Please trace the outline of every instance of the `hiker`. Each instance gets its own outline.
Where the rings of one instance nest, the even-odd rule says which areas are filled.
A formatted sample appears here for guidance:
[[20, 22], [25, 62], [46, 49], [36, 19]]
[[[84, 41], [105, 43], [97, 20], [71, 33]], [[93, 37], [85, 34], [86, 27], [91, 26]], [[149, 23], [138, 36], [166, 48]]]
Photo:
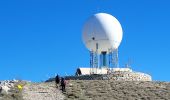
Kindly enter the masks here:
[[57, 75], [55, 78], [56, 86], [58, 89], [58, 85], [60, 82], [60, 78], [58, 74]]
[[0, 85], [0, 94], [2, 91], [2, 87]]
[[62, 92], [66, 91], [65, 90], [66, 82], [64, 78], [62, 76], [61, 81]]

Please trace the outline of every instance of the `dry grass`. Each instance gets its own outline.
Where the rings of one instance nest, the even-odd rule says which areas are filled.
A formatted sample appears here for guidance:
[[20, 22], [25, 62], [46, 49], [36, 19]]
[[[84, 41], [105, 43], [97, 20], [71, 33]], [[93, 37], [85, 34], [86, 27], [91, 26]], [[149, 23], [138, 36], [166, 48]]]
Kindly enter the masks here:
[[79, 100], [170, 100], [170, 83], [162, 82], [140, 82], [124, 81], [120, 81], [102, 80], [70, 80], [68, 84], [67, 84], [65, 96], [67, 97], [66, 99], [72, 100], [70, 99]]

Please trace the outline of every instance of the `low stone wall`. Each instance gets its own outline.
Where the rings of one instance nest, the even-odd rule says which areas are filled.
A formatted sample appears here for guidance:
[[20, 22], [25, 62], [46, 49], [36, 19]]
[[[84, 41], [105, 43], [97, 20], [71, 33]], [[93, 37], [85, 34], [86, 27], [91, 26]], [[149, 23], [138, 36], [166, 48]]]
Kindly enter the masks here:
[[107, 76], [103, 74], [104, 75], [100, 74], [94, 74], [92, 75], [87, 75], [73, 76], [66, 76], [65, 79], [68, 80], [103, 80], [103, 77], [107, 77]]
[[109, 79], [120, 81], [152, 81], [152, 79], [150, 75], [144, 73], [138, 72], [115, 72], [112, 74], [108, 75]]
[[[122, 71], [115, 71], [115, 72], [108, 74], [98, 74], [88, 75], [72, 76], [65, 76], [65, 79], [68, 80], [105, 80], [109, 79], [117, 81], [152, 81], [152, 79], [150, 75], [144, 73], [138, 72]], [[55, 78], [51, 78], [46, 81], [47, 82], [51, 82], [55, 80]]]
[[103, 74], [89, 75], [73, 76], [66, 76], [65, 79], [68, 80], [104, 80], [109, 79], [117, 81], [152, 81], [152, 79], [150, 75], [144, 73], [138, 72], [134, 72], [120, 71], [116, 71], [110, 74]]

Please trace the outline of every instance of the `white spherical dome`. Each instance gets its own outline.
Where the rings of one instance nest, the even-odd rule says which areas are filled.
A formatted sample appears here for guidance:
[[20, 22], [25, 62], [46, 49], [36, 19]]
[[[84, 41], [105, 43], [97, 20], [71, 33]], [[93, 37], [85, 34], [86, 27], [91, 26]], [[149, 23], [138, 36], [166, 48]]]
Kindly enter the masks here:
[[109, 14], [103, 13], [97, 13], [89, 18], [85, 23], [84, 27], [83, 28], [83, 41], [87, 48], [91, 51], [96, 51], [96, 43], [97, 45], [99, 55], [102, 52], [108, 52], [109, 49], [111, 49], [113, 50], [118, 48], [121, 42], [123, 34], [122, 29], [122, 28], [119, 22], [116, 18]]

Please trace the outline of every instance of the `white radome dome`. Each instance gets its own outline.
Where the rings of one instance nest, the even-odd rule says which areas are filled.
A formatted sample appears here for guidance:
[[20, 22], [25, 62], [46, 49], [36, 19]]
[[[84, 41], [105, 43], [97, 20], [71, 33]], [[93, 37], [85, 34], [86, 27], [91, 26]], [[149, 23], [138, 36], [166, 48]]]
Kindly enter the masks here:
[[105, 13], [97, 13], [89, 18], [85, 23], [83, 28], [83, 32], [82, 37], [83, 37], [83, 41], [87, 48], [91, 51], [96, 51], [96, 44], [98, 44], [98, 51], [99, 55], [103, 51], [108, 53], [108, 50], [111, 49], [113, 50], [118, 48], [122, 40], [123, 32], [122, 33], [122, 28], [119, 22], [116, 18], [109, 14]]

